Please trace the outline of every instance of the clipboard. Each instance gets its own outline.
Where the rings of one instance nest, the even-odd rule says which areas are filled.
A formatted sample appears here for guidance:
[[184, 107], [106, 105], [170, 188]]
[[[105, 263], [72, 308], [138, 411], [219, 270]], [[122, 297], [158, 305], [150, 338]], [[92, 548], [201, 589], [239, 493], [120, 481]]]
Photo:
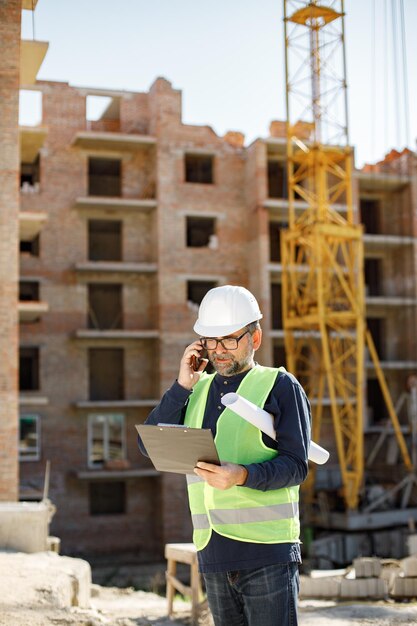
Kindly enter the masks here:
[[141, 438], [154, 467], [159, 471], [163, 471], [184, 474], [194, 474], [194, 468], [199, 460], [218, 465], [221, 464], [210, 429], [191, 428], [181, 425], [168, 425], [164, 424], [152, 425], [134, 425]]

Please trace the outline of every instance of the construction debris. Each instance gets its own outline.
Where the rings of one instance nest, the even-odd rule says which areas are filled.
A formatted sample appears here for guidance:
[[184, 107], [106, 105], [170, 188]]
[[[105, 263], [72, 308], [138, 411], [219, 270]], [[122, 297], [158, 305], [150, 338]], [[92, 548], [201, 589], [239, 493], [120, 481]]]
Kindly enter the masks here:
[[328, 575], [323, 572], [311, 572], [310, 576], [301, 576], [300, 593], [300, 598], [343, 599], [365, 599], [369, 600], [382, 599], [417, 599], [417, 553], [399, 561], [366, 557], [354, 559], [352, 566], [343, 570], [329, 570]]

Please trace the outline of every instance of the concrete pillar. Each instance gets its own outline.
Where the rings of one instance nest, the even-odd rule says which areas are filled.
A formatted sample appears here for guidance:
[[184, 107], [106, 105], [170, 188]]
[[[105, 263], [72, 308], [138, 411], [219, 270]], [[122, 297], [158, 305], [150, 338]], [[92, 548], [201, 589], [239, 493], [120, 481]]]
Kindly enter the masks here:
[[0, 196], [0, 501], [13, 501], [18, 499], [18, 324], [17, 298], [19, 245], [18, 232], [19, 192], [19, 140], [18, 117], [21, 20], [21, 0], [4, 0], [0, 5]]

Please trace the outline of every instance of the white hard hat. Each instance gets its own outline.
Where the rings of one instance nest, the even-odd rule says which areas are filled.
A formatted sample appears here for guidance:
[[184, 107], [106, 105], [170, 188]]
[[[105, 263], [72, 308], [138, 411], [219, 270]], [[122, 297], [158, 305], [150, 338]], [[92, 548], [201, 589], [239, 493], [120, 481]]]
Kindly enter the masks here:
[[225, 286], [216, 287], [208, 291], [204, 297], [200, 305], [198, 318], [194, 326], [194, 331], [200, 335], [206, 337], [220, 337], [228, 335], [244, 327], [250, 323], [259, 320], [263, 317], [258, 304], [252, 293], [245, 288], [240, 286], [225, 285]]

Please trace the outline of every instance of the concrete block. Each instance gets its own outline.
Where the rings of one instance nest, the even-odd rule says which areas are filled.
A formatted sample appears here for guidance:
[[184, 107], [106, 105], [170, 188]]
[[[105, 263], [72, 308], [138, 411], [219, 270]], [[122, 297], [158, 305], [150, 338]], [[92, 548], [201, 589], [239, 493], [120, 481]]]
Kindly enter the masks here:
[[76, 606], [82, 608], [88, 608], [90, 605], [92, 576], [91, 573], [91, 568], [88, 562], [78, 558], [60, 556], [53, 553], [48, 553], [51, 560], [50, 567], [59, 572], [66, 575], [71, 584], [72, 593], [71, 596], [71, 606]]
[[0, 553], [0, 589], [2, 589], [2, 604], [13, 606], [21, 605], [30, 606], [47, 605], [57, 608], [75, 607], [90, 608], [91, 586], [91, 569], [89, 563], [81, 559], [60, 556], [52, 552], [46, 552], [33, 554], [13, 553]]
[[393, 579], [402, 573], [402, 570], [399, 562], [393, 561], [389, 563], [385, 563], [381, 571], [380, 578], [386, 580], [390, 589], [391, 582]]
[[393, 579], [392, 583], [392, 587], [390, 591], [391, 597], [396, 598], [412, 598], [417, 597], [417, 578], [415, 577], [409, 578], [401, 576], [398, 576]]
[[47, 541], [49, 532], [49, 523], [55, 511], [55, 507], [48, 501], [43, 502], [0, 502], [0, 550], [12, 550], [20, 552], [31, 553], [46, 551], [48, 547]]
[[380, 559], [371, 557], [364, 557], [360, 558], [354, 559], [353, 564], [354, 565], [356, 578], [378, 578], [381, 573], [381, 563]]
[[340, 597], [345, 599], [350, 598], [383, 598], [387, 596], [388, 592], [388, 586], [386, 581], [379, 578], [365, 578], [361, 579], [343, 579], [341, 582]]
[[416, 554], [417, 556], [417, 534], [410, 534], [407, 538], [407, 543], [408, 551], [409, 555], [413, 555]]
[[401, 566], [405, 577], [417, 577], [417, 556], [411, 556], [406, 558], [401, 561]]
[[308, 576], [300, 576], [300, 597], [309, 598], [336, 598], [340, 596], [341, 579], [334, 577], [328, 577], [312, 578]]

